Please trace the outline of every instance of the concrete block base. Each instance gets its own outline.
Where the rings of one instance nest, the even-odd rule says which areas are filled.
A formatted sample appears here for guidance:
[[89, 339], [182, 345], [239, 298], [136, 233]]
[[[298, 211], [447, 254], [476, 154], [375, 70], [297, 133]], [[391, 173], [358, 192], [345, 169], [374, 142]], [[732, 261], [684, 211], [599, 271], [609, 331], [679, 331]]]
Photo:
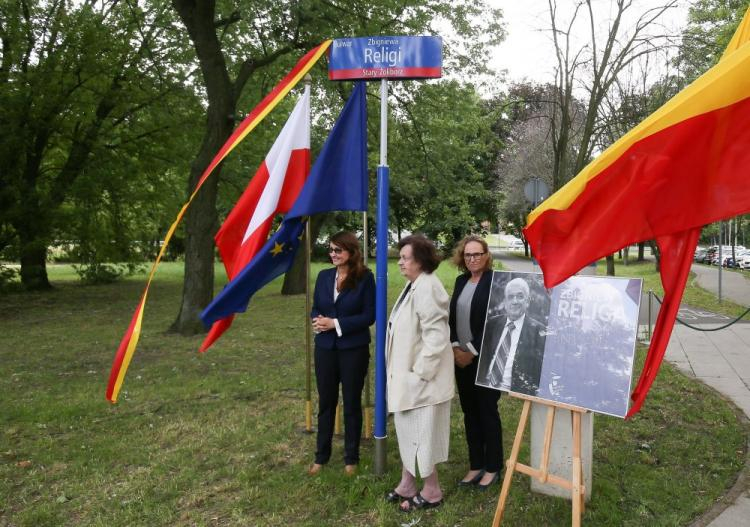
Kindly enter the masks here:
[[[557, 408], [555, 415], [552, 440], [550, 452], [549, 473], [568, 480], [572, 479], [572, 416], [570, 410], [564, 410]], [[531, 467], [540, 468], [543, 446], [548, 407], [534, 402], [531, 411], [531, 442], [530, 451]], [[585, 501], [590, 501], [592, 482], [593, 412], [582, 414], [581, 425], [582, 444], [581, 449], [585, 489]], [[531, 478], [531, 487], [532, 491], [548, 495], [566, 498], [570, 498], [570, 491], [548, 483], [542, 484], [536, 478]]]

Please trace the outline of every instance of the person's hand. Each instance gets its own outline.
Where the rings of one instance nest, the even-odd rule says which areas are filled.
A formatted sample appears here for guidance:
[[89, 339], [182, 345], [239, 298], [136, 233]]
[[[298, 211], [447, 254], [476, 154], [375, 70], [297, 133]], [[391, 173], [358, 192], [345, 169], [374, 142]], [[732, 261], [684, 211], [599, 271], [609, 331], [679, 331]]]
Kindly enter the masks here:
[[314, 331], [319, 332], [328, 331], [334, 329], [335, 325], [333, 319], [328, 317], [319, 316], [314, 318], [312, 322]]
[[473, 360], [474, 356], [469, 352], [463, 350], [459, 347], [453, 347], [454, 359], [454, 363], [460, 368], [464, 368], [470, 364]]

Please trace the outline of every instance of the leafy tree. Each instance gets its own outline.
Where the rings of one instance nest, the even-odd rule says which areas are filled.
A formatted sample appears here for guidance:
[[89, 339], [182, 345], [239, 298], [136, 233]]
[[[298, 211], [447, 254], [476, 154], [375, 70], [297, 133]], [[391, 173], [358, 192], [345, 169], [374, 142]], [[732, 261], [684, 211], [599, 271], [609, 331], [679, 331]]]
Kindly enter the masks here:
[[472, 86], [460, 84], [456, 81], [444, 81], [436, 83], [425, 83], [407, 87], [396, 97], [400, 104], [395, 112], [391, 133], [392, 152], [388, 163], [392, 165], [391, 212], [394, 226], [399, 233], [404, 229], [418, 230], [443, 243], [448, 250], [469, 231], [479, 232], [481, 220], [493, 220], [497, 217], [492, 168], [499, 149], [499, 142], [491, 127], [494, 117], [489, 106], [478, 97]]
[[[676, 64], [680, 74], [674, 82], [680, 89], [704, 73], [718, 62], [750, 4], [747, 0], [697, 0], [690, 7], [687, 26], [683, 32]], [[702, 229], [701, 243], [718, 244], [718, 234], [722, 221]], [[744, 238], [747, 224], [743, 215], [736, 218], [740, 238]]]
[[697, 0], [690, 5], [687, 26], [683, 32], [677, 64], [681, 74], [683, 85], [687, 85], [717, 63], [747, 10], [750, 6], [750, 2], [746, 0]]
[[[489, 43], [495, 42], [501, 34], [498, 13], [477, 0], [459, 0], [451, 2], [444, 0], [380, 0], [376, 2], [357, 0], [345, 3], [326, 0], [303, 0], [284, 3], [257, 0], [253, 2], [203, 0], [171, 0], [192, 42], [207, 101], [206, 124], [203, 141], [191, 166], [189, 188], [192, 189], [215, 153], [230, 135], [234, 124], [228, 116], [233, 116], [240, 104], [249, 106], [254, 97], [246, 97], [246, 91], [257, 93], [252, 87], [270, 87], [271, 79], [280, 77], [293, 63], [292, 51], [309, 49], [327, 38], [338, 35], [406, 34], [435, 33], [439, 24], [449, 24], [461, 40], [460, 44], [445, 46], [449, 51], [446, 63], [469, 70], [483, 71]], [[217, 174], [206, 182], [186, 217], [186, 263], [182, 305], [172, 329], [187, 334], [203, 331], [198, 315], [211, 298], [213, 290], [213, 237], [218, 225], [216, 202], [219, 178]]]
[[[0, 126], [7, 131], [0, 140], [0, 219], [2, 243], [17, 243], [23, 284], [30, 289], [49, 288], [46, 270], [46, 249], [55, 236], [69, 236], [72, 232], [67, 227], [71, 211], [82, 211], [84, 217], [95, 208], [103, 211], [106, 204], [124, 206], [127, 200], [112, 190], [116, 179], [142, 180], [144, 166], [137, 157], [156, 159], [156, 145], [172, 141], [167, 124], [174, 119], [154, 120], [141, 117], [157, 104], [163, 104], [179, 85], [168, 81], [164, 49], [160, 47], [170, 30], [165, 2], [154, 2], [141, 6], [133, 2], [18, 0], [0, 4], [0, 39], [2, 46], [0, 77]], [[118, 174], [116, 167], [130, 151], [132, 172]], [[161, 170], [153, 164], [148, 176], [157, 176]], [[112, 226], [118, 236], [126, 232], [114, 222]], [[106, 191], [109, 198], [92, 208]], [[114, 206], [109, 211], [114, 219], [118, 214]], [[93, 214], [88, 220], [96, 223], [100, 218]], [[81, 209], [77, 206], [85, 202], [90, 205]], [[105, 182], [101, 179], [121, 175]]]

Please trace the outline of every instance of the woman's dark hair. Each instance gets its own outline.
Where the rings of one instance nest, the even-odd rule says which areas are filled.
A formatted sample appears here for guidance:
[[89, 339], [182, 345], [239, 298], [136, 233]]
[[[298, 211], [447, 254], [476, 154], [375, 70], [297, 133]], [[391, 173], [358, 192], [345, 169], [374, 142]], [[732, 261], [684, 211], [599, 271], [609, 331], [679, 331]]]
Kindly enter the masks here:
[[454, 250], [451, 262], [460, 270], [465, 273], [468, 272], [468, 268], [466, 267], [464, 255], [465, 247], [469, 242], [476, 242], [482, 245], [484, 251], [487, 255], [487, 259], [483, 271], [487, 271], [492, 269], [493, 265], [492, 255], [490, 251], [487, 242], [481, 237], [477, 235], [468, 235], [459, 241]]
[[412, 246], [412, 257], [420, 266], [423, 272], [430, 274], [439, 266], [440, 262], [435, 245], [427, 238], [423, 235], [418, 234], [406, 236], [399, 241], [397, 246], [399, 250], [408, 245]]
[[341, 231], [330, 237], [329, 242], [345, 250], [349, 253], [349, 258], [347, 262], [348, 270], [347, 275], [342, 285], [342, 289], [353, 289], [368, 269], [364, 264], [363, 257], [359, 242], [355, 234], [347, 231]]

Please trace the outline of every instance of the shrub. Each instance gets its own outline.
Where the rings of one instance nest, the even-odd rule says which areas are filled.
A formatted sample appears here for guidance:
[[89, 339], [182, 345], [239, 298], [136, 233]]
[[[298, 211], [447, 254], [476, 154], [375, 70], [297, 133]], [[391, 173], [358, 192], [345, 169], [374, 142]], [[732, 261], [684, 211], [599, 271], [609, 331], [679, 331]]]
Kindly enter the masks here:
[[88, 285], [112, 283], [123, 277], [132, 275], [141, 270], [141, 265], [132, 262], [120, 263], [106, 263], [93, 261], [89, 263], [85, 263], [78, 265], [73, 265], [74, 270], [78, 275], [83, 283]]

